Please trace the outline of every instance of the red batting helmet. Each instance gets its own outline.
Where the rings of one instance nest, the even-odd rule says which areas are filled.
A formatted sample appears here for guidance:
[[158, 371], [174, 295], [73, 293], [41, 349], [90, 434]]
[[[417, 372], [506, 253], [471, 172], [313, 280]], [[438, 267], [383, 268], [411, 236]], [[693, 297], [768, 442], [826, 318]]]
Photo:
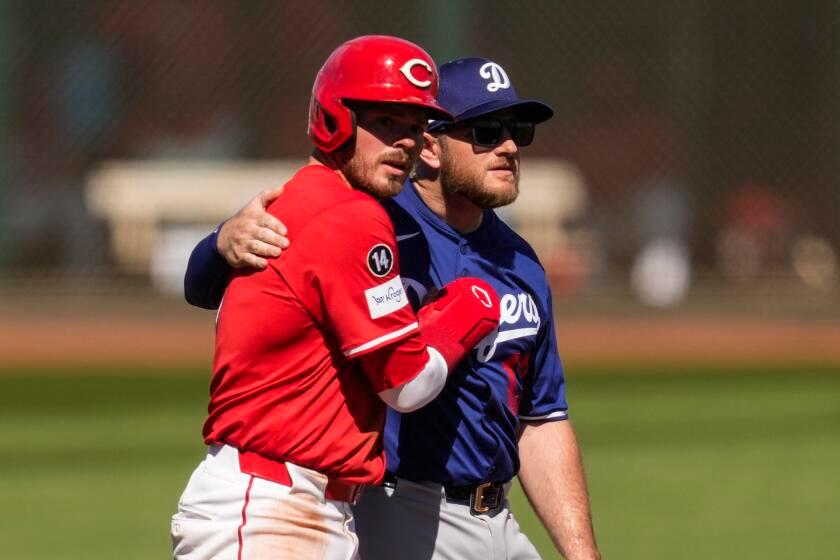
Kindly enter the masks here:
[[438, 76], [434, 61], [422, 48], [406, 40], [388, 36], [362, 36], [343, 43], [328, 58], [316, 76], [310, 103], [308, 134], [322, 151], [331, 152], [337, 149], [350, 139], [355, 134], [355, 123], [353, 114], [344, 101], [348, 100], [406, 104], [422, 107], [428, 110], [429, 118], [450, 120], [451, 116], [436, 101], [438, 90]]

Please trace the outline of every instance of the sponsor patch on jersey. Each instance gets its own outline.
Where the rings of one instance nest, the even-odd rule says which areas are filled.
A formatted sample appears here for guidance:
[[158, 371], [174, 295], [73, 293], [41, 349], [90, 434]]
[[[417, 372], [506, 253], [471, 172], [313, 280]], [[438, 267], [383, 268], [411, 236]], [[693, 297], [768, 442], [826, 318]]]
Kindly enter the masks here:
[[401, 280], [400, 275], [380, 285], [365, 290], [365, 296], [370, 313], [371, 319], [376, 319], [396, 311], [407, 305], [409, 301]]
[[393, 254], [389, 246], [382, 244], [376, 244], [369, 252], [367, 258], [368, 267], [372, 274], [378, 277], [384, 277], [393, 269]]

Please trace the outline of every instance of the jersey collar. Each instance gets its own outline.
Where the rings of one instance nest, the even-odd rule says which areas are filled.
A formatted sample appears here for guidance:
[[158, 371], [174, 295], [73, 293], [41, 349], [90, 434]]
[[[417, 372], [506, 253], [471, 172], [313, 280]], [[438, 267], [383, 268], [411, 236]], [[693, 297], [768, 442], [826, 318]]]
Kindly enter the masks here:
[[478, 241], [490, 236], [496, 224], [498, 218], [493, 210], [484, 210], [482, 222], [476, 230], [467, 234], [461, 234], [433, 212], [426, 204], [418, 193], [416, 185], [409, 179], [405, 183], [402, 193], [398, 196], [402, 201], [416, 210], [426, 223], [435, 229], [454, 240]]

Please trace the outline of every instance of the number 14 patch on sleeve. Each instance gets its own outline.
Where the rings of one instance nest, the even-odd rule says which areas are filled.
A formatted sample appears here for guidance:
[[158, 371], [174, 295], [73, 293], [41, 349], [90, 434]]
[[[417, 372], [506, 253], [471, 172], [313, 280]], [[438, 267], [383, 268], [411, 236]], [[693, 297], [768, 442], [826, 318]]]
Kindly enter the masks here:
[[377, 277], [385, 277], [392, 269], [394, 260], [392, 251], [390, 247], [384, 244], [378, 244], [371, 248], [368, 254], [367, 259], [368, 268], [373, 275]]

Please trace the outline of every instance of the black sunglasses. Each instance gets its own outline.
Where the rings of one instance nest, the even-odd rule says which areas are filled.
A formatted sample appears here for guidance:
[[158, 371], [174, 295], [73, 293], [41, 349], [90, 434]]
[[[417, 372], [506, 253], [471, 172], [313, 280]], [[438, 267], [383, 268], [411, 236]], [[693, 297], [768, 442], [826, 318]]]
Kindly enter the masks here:
[[511, 138], [517, 146], [522, 147], [530, 145], [534, 140], [535, 123], [510, 120], [477, 120], [466, 123], [454, 123], [446, 125], [438, 129], [442, 131], [462, 127], [468, 127], [471, 131], [473, 144], [484, 147], [494, 147], [502, 142], [505, 130], [509, 133]]

